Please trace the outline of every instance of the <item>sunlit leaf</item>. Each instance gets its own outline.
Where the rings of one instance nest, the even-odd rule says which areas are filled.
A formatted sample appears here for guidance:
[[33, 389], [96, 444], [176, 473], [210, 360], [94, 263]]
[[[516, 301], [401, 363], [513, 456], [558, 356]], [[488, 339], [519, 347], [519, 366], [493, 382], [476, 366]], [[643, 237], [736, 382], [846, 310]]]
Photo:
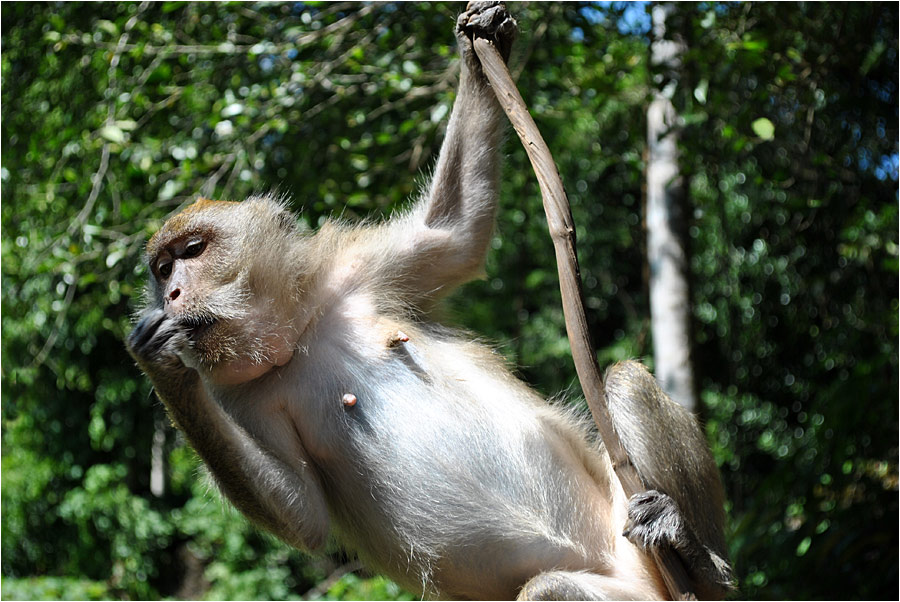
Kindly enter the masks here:
[[774, 138], [775, 128], [774, 124], [767, 118], [758, 118], [752, 122], [751, 126], [755, 134], [764, 140], [771, 140]]
[[100, 135], [105, 139], [111, 142], [118, 143], [124, 142], [125, 138], [123, 130], [116, 125], [107, 125], [100, 129]]

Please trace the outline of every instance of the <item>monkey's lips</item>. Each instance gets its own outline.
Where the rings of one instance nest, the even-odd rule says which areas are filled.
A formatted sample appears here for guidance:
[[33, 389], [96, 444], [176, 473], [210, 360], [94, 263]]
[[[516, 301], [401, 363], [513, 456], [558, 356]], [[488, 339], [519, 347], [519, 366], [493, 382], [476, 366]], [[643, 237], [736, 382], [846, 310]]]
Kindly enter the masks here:
[[218, 323], [217, 319], [204, 317], [202, 318], [190, 318], [182, 321], [182, 325], [187, 329], [188, 338], [195, 342], [203, 338], [214, 325]]

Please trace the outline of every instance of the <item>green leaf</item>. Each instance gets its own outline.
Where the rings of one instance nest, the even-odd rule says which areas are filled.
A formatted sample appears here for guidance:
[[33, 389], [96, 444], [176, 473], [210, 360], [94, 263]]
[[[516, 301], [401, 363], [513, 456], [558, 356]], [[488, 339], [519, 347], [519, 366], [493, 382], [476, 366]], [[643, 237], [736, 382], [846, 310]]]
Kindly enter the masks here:
[[765, 50], [768, 46], [768, 42], [766, 40], [750, 38], [749, 35], [744, 37], [743, 44], [743, 48], [748, 51], [753, 52], [761, 52]]
[[701, 104], [706, 104], [709, 82], [707, 79], [702, 79], [694, 90], [694, 96], [697, 101]]
[[758, 118], [753, 122], [751, 127], [756, 135], [766, 141], [774, 139], [775, 126], [768, 118]]
[[101, 19], [96, 22], [96, 27], [104, 31], [110, 35], [113, 36], [117, 35], [118, 33], [116, 25], [112, 22], [105, 19]]
[[120, 144], [124, 142], [125, 138], [123, 130], [119, 127], [115, 125], [106, 125], [100, 131], [101, 137], [111, 142]]

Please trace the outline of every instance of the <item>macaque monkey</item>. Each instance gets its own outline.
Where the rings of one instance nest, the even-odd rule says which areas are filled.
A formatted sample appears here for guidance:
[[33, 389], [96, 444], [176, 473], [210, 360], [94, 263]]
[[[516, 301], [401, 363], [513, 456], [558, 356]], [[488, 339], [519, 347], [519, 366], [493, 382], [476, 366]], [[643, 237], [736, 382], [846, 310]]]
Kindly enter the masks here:
[[300, 550], [320, 550], [330, 535], [375, 569], [425, 596], [479, 599], [640, 599], [667, 597], [662, 581], [645, 548], [670, 544], [682, 556], [700, 597], [723, 597], [732, 580], [723, 538], [723, 496], [716, 467], [695, 420], [666, 396], [639, 363], [620, 364], [608, 371], [606, 385], [616, 427], [650, 492], [627, 499], [588, 421], [571, 409], [549, 404], [512, 375], [495, 353], [432, 321], [434, 305], [454, 287], [479, 275], [492, 232], [498, 194], [498, 157], [504, 118], [472, 49], [472, 32], [491, 38], [507, 58], [516, 25], [500, 2], [477, 2], [459, 17], [456, 29], [462, 56], [460, 88], [433, 177], [420, 202], [379, 226], [328, 222], [314, 234], [299, 230], [294, 216], [277, 200], [258, 196], [239, 203], [200, 200], [167, 221], [145, 249], [150, 270], [146, 304], [127, 347], [229, 500], [252, 521]]

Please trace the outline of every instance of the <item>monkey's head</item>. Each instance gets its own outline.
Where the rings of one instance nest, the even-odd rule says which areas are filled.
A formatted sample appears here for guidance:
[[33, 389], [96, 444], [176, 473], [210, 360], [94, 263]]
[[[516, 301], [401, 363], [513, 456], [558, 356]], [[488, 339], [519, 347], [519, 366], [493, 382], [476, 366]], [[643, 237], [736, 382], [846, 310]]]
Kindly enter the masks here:
[[201, 199], [169, 219], [147, 244], [146, 259], [151, 273], [147, 293], [148, 306], [162, 309], [168, 317], [184, 328], [191, 344], [182, 361], [223, 384], [235, 384], [251, 380], [290, 360], [299, 334], [295, 321], [301, 288], [304, 258], [299, 256], [303, 239], [297, 231], [294, 216], [277, 201], [268, 197], [255, 197], [241, 203]]

